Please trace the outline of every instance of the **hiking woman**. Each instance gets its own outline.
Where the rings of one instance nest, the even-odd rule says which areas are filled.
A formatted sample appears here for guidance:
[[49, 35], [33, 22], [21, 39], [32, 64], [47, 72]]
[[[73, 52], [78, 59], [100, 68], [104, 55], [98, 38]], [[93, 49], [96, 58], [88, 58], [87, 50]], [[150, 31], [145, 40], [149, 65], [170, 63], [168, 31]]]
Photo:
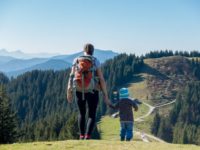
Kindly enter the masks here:
[[[105, 80], [104, 79], [102, 72], [100, 68], [100, 63], [98, 59], [93, 56], [94, 50], [94, 46], [91, 44], [86, 44], [84, 47], [84, 56], [79, 57], [74, 59], [70, 76], [68, 83], [67, 94], [67, 99], [70, 104], [74, 98], [75, 99], [76, 99], [78, 105], [79, 113], [78, 121], [80, 133], [80, 139], [90, 139], [91, 137], [92, 131], [94, 127], [95, 123], [96, 112], [98, 104], [99, 98], [99, 92], [97, 87], [96, 86], [93, 90], [87, 91], [86, 87], [84, 90], [83, 87], [87, 84], [91, 84], [82, 80], [88, 80], [85, 77], [90, 76], [95, 76], [99, 79], [98, 84], [103, 93], [105, 102], [108, 106], [112, 106], [112, 105], [108, 97]], [[93, 67], [94, 73], [90, 73], [90, 75], [88, 74], [88, 70], [86, 74], [84, 71], [80, 71], [81, 69], [83, 70], [87, 70], [83, 67], [81, 68], [81, 64], [86, 64], [82, 66], [87, 66], [87, 63], [85, 63], [85, 59], [92, 59], [93, 61]], [[85, 129], [86, 120], [86, 116], [85, 118], [86, 112], [86, 102], [88, 106], [88, 118], [86, 127]], [[73, 94], [74, 86], [74, 81], [76, 81], [77, 79], [77, 81], [76, 85], [80, 84], [80, 86], [76, 88], [75, 94]], [[88, 79], [90, 83], [92, 79]], [[82, 73], [80, 76], [80, 72]], [[82, 77], [83, 73], [84, 77]]]

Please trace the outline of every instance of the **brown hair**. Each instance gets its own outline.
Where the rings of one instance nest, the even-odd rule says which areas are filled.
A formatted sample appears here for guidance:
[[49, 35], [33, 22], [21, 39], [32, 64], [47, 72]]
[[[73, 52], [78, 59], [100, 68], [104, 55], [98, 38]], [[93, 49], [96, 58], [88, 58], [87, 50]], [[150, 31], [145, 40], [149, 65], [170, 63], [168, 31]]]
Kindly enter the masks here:
[[86, 44], [85, 44], [84, 48], [84, 52], [85, 52], [90, 55], [93, 55], [94, 50], [94, 46], [92, 44], [88, 43]]

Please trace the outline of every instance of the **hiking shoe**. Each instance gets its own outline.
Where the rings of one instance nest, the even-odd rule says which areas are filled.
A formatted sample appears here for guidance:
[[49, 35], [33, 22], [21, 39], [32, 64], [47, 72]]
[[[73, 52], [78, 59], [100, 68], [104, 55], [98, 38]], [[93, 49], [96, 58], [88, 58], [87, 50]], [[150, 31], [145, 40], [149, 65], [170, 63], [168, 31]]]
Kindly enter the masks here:
[[91, 139], [91, 136], [89, 135], [85, 135], [85, 140], [87, 140]]
[[84, 140], [85, 136], [84, 138], [84, 135], [80, 135], [79, 138], [80, 140]]

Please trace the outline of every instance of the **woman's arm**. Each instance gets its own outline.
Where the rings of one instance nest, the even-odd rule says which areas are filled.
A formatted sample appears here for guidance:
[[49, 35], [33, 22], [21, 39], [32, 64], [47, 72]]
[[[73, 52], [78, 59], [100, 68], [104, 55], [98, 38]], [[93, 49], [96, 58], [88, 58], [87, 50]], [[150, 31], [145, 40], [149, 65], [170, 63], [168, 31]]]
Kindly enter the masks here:
[[108, 97], [108, 95], [106, 85], [102, 72], [100, 68], [97, 69], [97, 74], [99, 78], [100, 82], [101, 89], [102, 89], [104, 97], [104, 100], [106, 104], [112, 107], [112, 105]]
[[73, 81], [75, 69], [74, 66], [73, 66], [71, 70], [71, 71], [68, 82], [67, 89], [66, 94], [67, 92], [67, 100], [70, 104], [72, 102], [73, 98], [73, 90], [72, 92], [73, 88]]

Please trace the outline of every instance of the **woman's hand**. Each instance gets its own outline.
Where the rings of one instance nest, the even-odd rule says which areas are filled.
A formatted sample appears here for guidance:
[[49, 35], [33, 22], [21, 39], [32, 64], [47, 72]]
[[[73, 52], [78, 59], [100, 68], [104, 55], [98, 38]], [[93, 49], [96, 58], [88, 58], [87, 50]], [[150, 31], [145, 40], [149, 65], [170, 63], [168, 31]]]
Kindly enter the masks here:
[[105, 98], [105, 102], [109, 107], [114, 109], [114, 106], [113, 105], [107, 96]]

